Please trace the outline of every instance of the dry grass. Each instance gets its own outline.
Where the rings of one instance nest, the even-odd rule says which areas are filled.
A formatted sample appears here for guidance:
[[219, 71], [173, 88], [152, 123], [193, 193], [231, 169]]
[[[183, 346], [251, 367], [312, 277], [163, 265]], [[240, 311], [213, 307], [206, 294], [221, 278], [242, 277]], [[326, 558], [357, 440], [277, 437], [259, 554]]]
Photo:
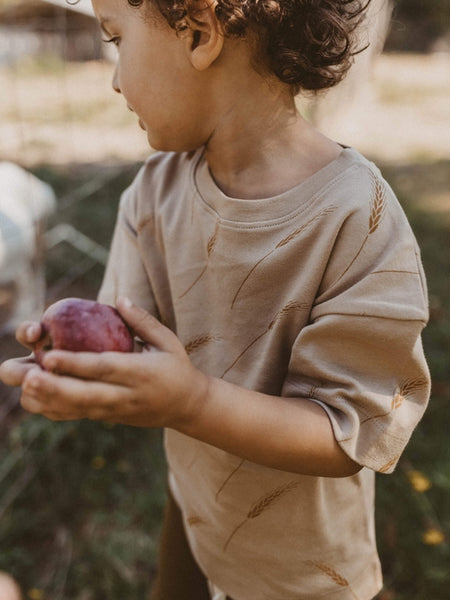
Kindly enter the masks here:
[[145, 133], [138, 128], [136, 116], [127, 110], [125, 100], [113, 92], [111, 85], [112, 65], [106, 62], [94, 62], [69, 64], [56, 63], [38, 66], [32, 64], [0, 68], [0, 83], [2, 91], [0, 98], [0, 159], [13, 161], [29, 168], [38, 164], [54, 164], [81, 163], [110, 160], [140, 160], [149, 152]]

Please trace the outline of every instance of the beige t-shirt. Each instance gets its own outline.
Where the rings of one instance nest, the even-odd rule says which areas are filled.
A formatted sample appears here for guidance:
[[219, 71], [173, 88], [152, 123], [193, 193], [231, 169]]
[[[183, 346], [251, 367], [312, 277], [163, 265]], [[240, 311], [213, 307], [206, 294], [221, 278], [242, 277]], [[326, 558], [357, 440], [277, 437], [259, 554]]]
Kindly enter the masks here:
[[206, 373], [261, 392], [292, 397], [306, 397], [320, 404], [329, 416], [336, 438], [346, 453], [365, 468], [352, 477], [338, 479], [303, 476], [257, 465], [169, 429], [165, 437], [171, 488], [183, 512], [187, 534], [194, 555], [208, 578], [235, 600], [316, 600], [323, 596], [331, 600], [369, 600], [382, 586], [374, 533], [374, 471], [391, 472], [424, 411], [429, 397], [429, 376], [419, 337], [428, 317], [426, 287], [417, 245], [400, 205], [374, 165], [347, 147], [336, 160], [290, 191], [271, 198], [244, 200], [226, 197], [215, 185], [201, 151], [191, 154], [157, 153], [150, 158], [122, 199], [110, 259], [99, 299], [113, 303], [118, 294], [125, 294], [156, 315], [180, 337], [193, 363]]

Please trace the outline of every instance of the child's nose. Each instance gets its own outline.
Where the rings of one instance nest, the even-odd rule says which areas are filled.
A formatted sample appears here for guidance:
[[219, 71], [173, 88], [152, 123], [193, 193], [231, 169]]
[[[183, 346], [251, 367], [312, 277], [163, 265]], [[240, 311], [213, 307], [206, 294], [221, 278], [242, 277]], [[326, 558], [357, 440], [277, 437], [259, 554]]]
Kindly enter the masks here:
[[114, 71], [112, 82], [112, 86], [115, 92], [121, 93], [121, 91], [119, 83], [118, 71], [117, 66]]

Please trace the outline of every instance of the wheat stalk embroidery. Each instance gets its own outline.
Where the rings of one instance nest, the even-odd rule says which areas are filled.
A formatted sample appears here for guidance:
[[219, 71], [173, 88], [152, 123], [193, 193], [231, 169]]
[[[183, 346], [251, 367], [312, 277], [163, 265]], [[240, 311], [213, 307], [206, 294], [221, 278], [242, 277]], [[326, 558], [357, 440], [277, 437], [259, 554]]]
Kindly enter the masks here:
[[380, 414], [369, 416], [361, 421], [361, 425], [362, 425], [372, 420], [389, 416], [393, 410], [397, 410], [408, 396], [414, 392], [427, 386], [427, 380], [424, 378], [418, 378], [406, 380], [395, 389], [393, 395], [389, 411]]
[[400, 456], [401, 455], [397, 455], [380, 468], [379, 471], [380, 473], [384, 473], [390, 470], [390, 469], [398, 460]]
[[198, 525], [200, 525], [204, 523], [204, 521], [201, 517], [197, 515], [194, 515], [189, 517], [188, 516], [187, 521], [188, 525], [192, 527]]
[[391, 404], [391, 409], [394, 410], [399, 408], [403, 403], [406, 398], [411, 394], [420, 389], [422, 389], [428, 385], [427, 379], [423, 378], [412, 379], [406, 380], [396, 388]]
[[232, 310], [240, 293], [245, 284], [259, 265], [279, 249], [287, 245], [294, 240], [309, 227], [323, 217], [333, 212], [336, 210], [336, 206], [331, 205], [325, 208], [315, 215], [308, 221], [285, 237], [273, 248], [270, 251], [257, 261], [247, 274], [239, 286], [233, 298], [231, 305]]
[[185, 346], [185, 352], [189, 355], [198, 350], [204, 346], [212, 342], [219, 340], [219, 336], [206, 334], [204, 334], [195, 338], [189, 342]]
[[413, 275], [419, 275], [418, 271], [414, 271], [399, 269], [383, 269], [385, 270], [380, 270], [374, 271], [370, 274], [372, 275], [388, 273], [404, 274]]
[[308, 398], [317, 400], [317, 392], [323, 384], [324, 383], [318, 383], [320, 384], [316, 384], [312, 385], [307, 395]]
[[348, 580], [339, 573], [332, 567], [326, 564], [316, 561], [310, 560], [305, 562], [309, 566], [313, 566], [319, 570], [332, 580], [339, 586], [343, 587], [347, 587], [349, 591], [355, 600], [358, 600], [358, 597], [351, 588]]
[[291, 301], [280, 310], [275, 317], [269, 324], [267, 328], [247, 345], [241, 352], [237, 357], [226, 369], [221, 375], [222, 379], [236, 364], [249, 349], [254, 345], [275, 326], [276, 323], [286, 315], [294, 311], [298, 311], [297, 312], [309, 309], [310, 307], [309, 303], [304, 303], [293, 301]]
[[220, 486], [216, 493], [216, 497], [215, 495], [216, 501], [217, 501], [220, 494], [226, 485], [234, 475], [241, 467], [244, 463], [246, 459], [242, 459], [226, 478]]
[[206, 250], [207, 256], [206, 263], [205, 265], [199, 274], [186, 290], [179, 296], [179, 300], [180, 299], [187, 295], [203, 276], [207, 269], [209, 264], [210, 257], [214, 249], [217, 242], [219, 229], [219, 221], [217, 221], [214, 232], [208, 241]]
[[381, 181], [371, 173], [373, 188], [371, 199], [371, 207], [368, 225], [368, 231], [359, 248], [355, 255], [341, 275], [336, 279], [333, 285], [337, 283], [349, 270], [358, 258], [369, 238], [378, 228], [383, 218], [386, 207], [386, 198], [385, 189]]
[[233, 530], [226, 541], [223, 549], [225, 553], [231, 541], [236, 534], [248, 521], [256, 518], [272, 507], [281, 498], [294, 489], [299, 485], [299, 481], [293, 480], [272, 490], [256, 501], [251, 507], [246, 516]]
[[141, 220], [138, 224], [136, 230], [139, 235], [147, 226], [152, 226], [154, 219], [153, 215], [145, 217], [142, 221]]

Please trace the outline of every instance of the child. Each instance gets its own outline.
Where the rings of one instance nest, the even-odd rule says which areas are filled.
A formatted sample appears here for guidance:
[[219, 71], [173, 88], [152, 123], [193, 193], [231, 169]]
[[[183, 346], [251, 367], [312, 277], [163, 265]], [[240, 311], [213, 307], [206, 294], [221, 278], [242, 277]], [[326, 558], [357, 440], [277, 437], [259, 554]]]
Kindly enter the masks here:
[[[364, 12], [362, 2], [343, 0], [92, 0], [107, 41], [117, 45], [119, 57], [113, 81], [158, 152], [149, 159], [122, 198], [110, 257], [99, 299], [114, 304], [144, 343], [144, 352], [127, 355], [49, 352], [43, 370], [29, 361], [10, 360], [2, 365], [1, 376], [10, 385], [22, 385], [22, 404], [28, 410], [55, 419], [91, 418], [145, 427], [165, 427], [170, 494], [162, 538], [159, 574], [152, 599], [185, 600], [228, 597], [234, 600], [349, 599], [368, 600], [376, 595], [382, 584], [374, 531], [374, 472], [392, 472], [429, 399], [429, 377], [419, 336], [427, 320], [426, 286], [416, 242], [400, 206], [375, 166], [354, 150], [324, 137], [297, 114], [294, 98], [299, 90], [318, 90], [334, 85], [345, 75], [355, 48], [352, 35]], [[24, 323], [18, 330], [18, 340], [32, 348], [41, 331], [36, 323]]]

